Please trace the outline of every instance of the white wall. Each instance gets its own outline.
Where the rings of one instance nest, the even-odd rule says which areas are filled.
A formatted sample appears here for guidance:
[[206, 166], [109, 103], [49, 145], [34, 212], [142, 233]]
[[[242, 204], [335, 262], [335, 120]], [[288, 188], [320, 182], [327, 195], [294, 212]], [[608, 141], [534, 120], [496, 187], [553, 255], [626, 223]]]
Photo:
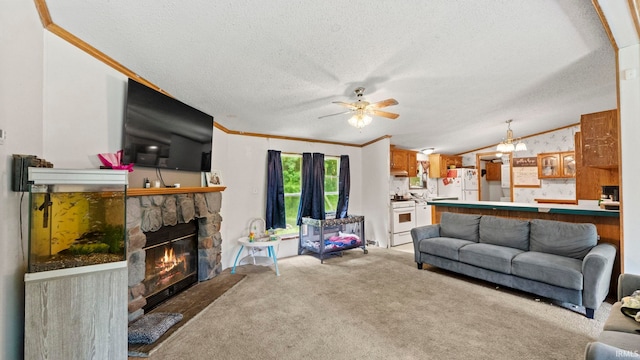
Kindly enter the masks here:
[[45, 32], [44, 89], [44, 150], [48, 161], [52, 162], [56, 168], [97, 168], [101, 165], [97, 157], [98, 153], [115, 152], [121, 149], [122, 133], [127, 77], [99, 61], [50, 32]]
[[625, 79], [623, 74], [626, 69], [635, 69], [636, 73], [640, 73], [640, 45], [636, 44], [619, 50], [618, 55], [620, 74], [619, 88], [621, 149], [622, 153], [621, 159], [622, 195], [621, 201], [623, 213], [622, 221], [624, 246], [623, 247], [623, 256], [624, 272], [629, 273], [640, 274], [640, 221], [640, 192], [638, 188], [638, 179], [640, 175], [640, 164], [638, 160], [638, 139], [640, 135], [640, 74], [631, 79]]
[[[0, 329], [0, 359], [20, 359], [23, 355], [24, 311], [24, 274], [26, 267], [27, 245], [26, 238], [28, 238], [26, 205], [28, 195], [21, 201], [21, 193], [11, 192], [11, 176], [12, 154], [30, 154], [42, 157], [42, 138], [43, 30], [33, 1], [15, 0], [5, 0], [0, 3], [0, 92], [0, 129], [7, 131], [7, 138], [0, 146], [0, 220], [0, 253], [2, 257], [0, 263], [0, 318], [2, 322]], [[22, 229], [20, 227], [20, 218], [24, 219]]]
[[362, 177], [361, 185], [363, 213], [365, 217], [365, 231], [366, 239], [376, 242], [381, 247], [389, 247], [390, 217], [389, 178], [390, 166], [390, 140], [386, 138], [367, 146], [362, 149], [362, 167], [361, 171]]

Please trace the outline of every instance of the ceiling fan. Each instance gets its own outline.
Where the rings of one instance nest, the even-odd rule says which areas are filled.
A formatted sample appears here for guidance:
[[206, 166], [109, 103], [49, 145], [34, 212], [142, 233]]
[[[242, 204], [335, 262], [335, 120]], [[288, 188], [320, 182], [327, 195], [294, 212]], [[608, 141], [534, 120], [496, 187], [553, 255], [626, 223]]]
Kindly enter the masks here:
[[320, 116], [319, 119], [327, 117], [351, 113], [354, 115], [348, 120], [349, 124], [359, 129], [371, 123], [372, 119], [371, 116], [379, 116], [391, 119], [395, 119], [399, 117], [399, 114], [378, 110], [388, 106], [396, 105], [399, 103], [394, 99], [392, 98], [373, 103], [362, 100], [362, 98], [365, 88], [361, 87], [357, 87], [354, 91], [357, 96], [358, 101], [351, 103], [337, 101], [331, 102], [340, 105], [349, 109], [349, 110], [342, 112], [328, 115]]

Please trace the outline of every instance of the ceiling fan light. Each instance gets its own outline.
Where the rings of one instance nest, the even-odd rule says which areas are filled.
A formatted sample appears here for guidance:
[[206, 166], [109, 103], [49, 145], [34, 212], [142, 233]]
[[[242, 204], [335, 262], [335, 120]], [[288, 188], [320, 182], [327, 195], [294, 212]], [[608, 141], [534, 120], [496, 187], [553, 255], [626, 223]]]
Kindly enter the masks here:
[[348, 119], [348, 123], [352, 126], [357, 128], [360, 129], [372, 123], [372, 118], [359, 109], [356, 114], [355, 114], [350, 118]]
[[358, 121], [356, 116], [355, 115], [348, 119], [349, 126], [350, 125], [357, 128], [358, 126]]

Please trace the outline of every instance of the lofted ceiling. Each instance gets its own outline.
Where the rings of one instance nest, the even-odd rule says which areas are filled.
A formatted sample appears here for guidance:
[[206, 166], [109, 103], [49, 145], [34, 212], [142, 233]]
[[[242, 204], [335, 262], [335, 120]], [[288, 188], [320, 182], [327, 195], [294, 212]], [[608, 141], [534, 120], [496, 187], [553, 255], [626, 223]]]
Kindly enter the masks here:
[[[178, 99], [213, 116], [217, 122], [228, 130], [356, 144], [362, 144], [390, 134], [392, 144], [408, 149], [435, 148], [438, 153], [459, 153], [495, 144], [505, 136], [507, 119], [513, 119], [511, 126], [516, 138], [577, 123], [583, 114], [616, 108], [616, 71], [614, 51], [592, 3], [584, 0], [400, 1], [385, 0], [371, 1], [305, 0], [297, 1], [123, 0], [45, 0], [53, 22]], [[356, 102], [355, 87], [365, 87], [364, 98], [370, 103], [394, 97], [400, 104], [383, 109], [401, 115], [395, 120], [375, 116], [372, 124], [359, 130], [347, 124], [349, 114], [317, 118], [346, 110], [332, 101]]]

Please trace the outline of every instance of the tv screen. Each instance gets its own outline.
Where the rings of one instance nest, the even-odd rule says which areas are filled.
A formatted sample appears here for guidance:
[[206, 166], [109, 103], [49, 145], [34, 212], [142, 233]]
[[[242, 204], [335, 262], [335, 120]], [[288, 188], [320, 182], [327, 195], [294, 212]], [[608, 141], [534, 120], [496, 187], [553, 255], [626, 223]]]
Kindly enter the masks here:
[[123, 127], [123, 163], [138, 166], [173, 169], [198, 172], [202, 171], [209, 172], [211, 167], [213, 124], [213, 117], [182, 102], [129, 78]]

